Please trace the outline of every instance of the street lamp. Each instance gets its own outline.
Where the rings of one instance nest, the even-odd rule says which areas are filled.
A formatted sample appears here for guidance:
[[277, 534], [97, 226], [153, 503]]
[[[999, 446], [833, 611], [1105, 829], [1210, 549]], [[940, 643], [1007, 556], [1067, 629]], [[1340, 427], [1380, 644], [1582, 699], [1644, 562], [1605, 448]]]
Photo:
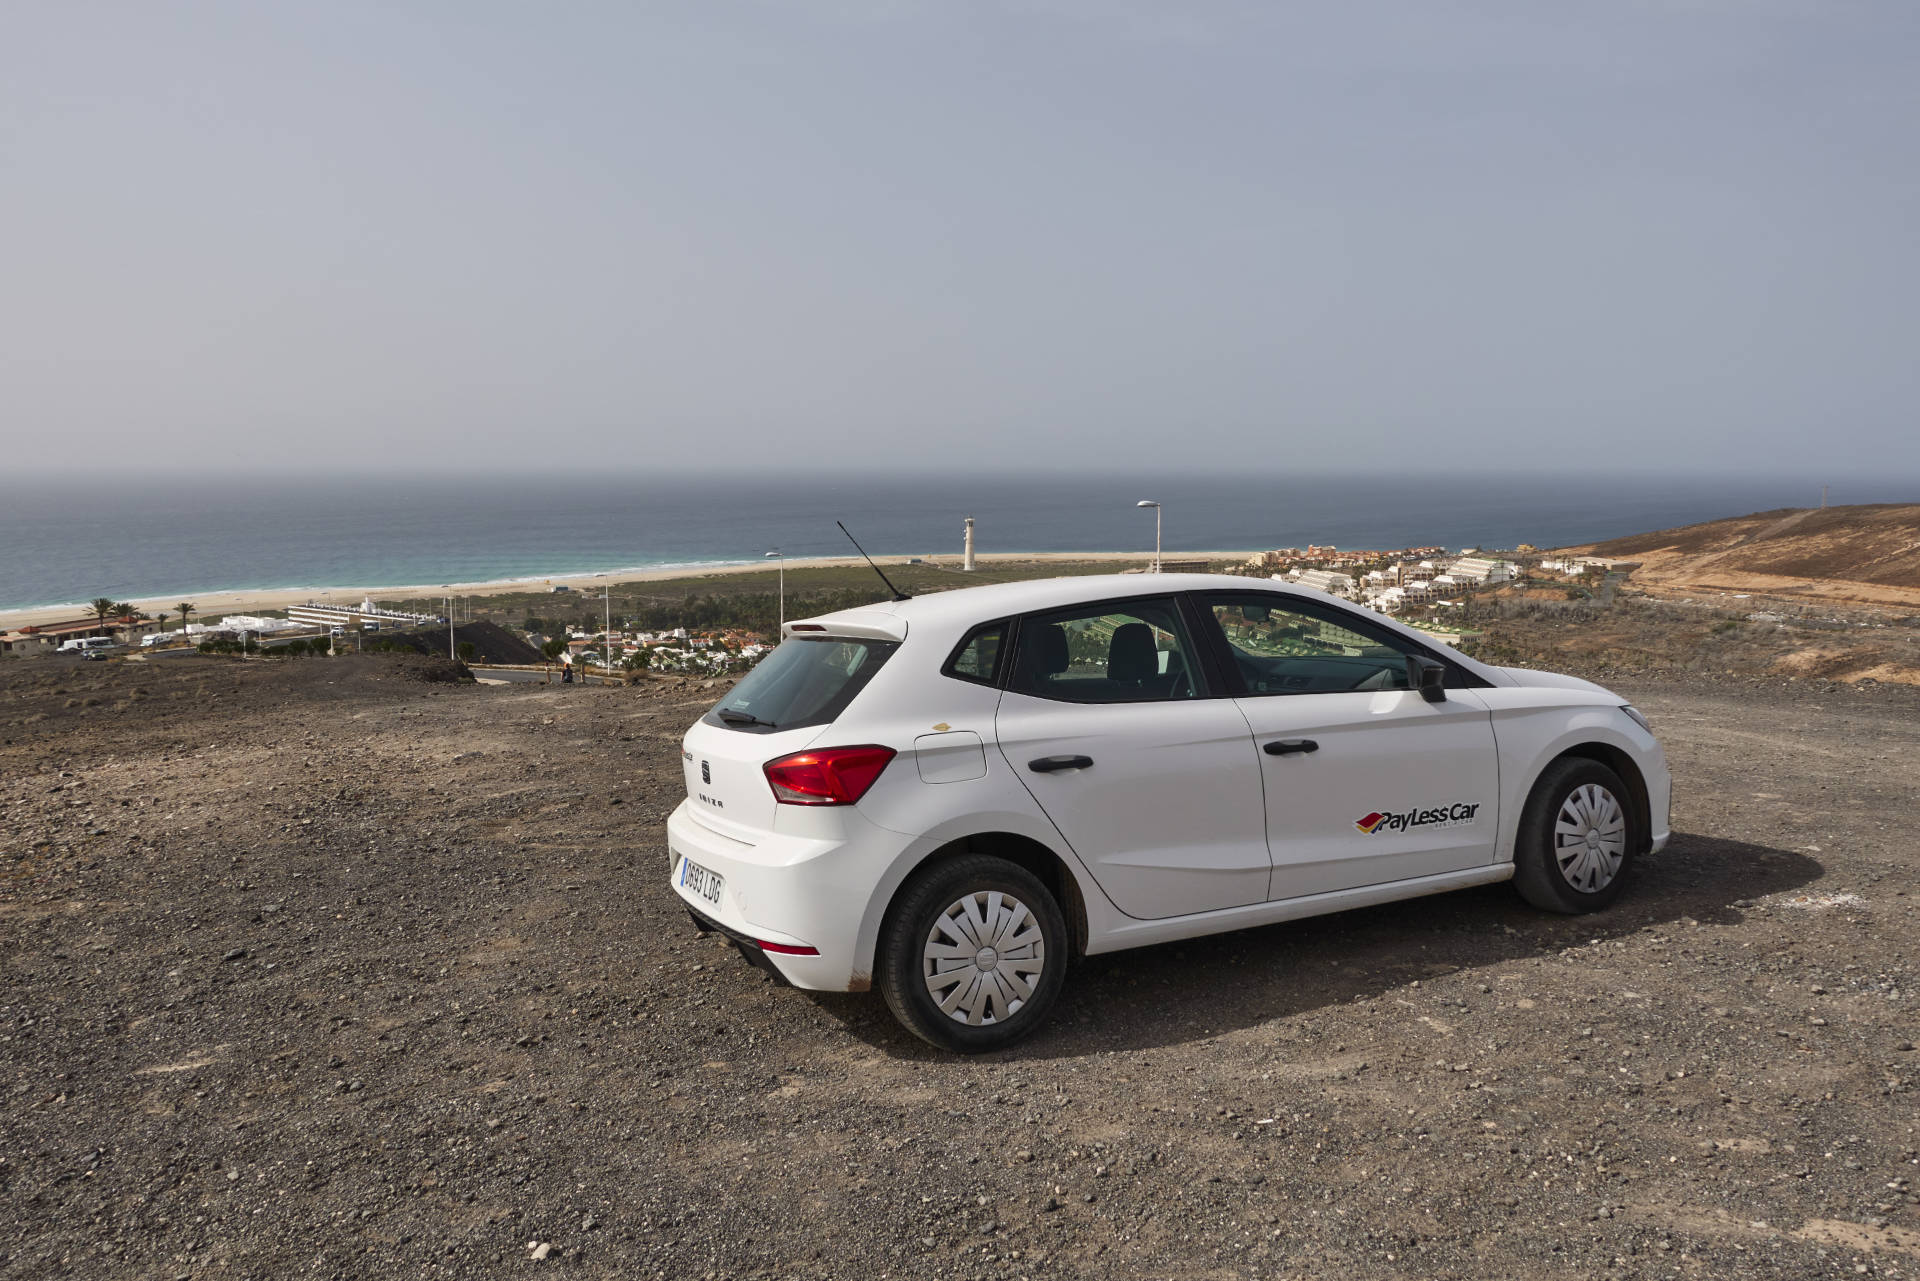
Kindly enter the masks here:
[[447, 618], [449, 630], [449, 661], [457, 661], [455, 650], [455, 641], [453, 599], [450, 585], [443, 585], [443, 589], [447, 591]]
[[604, 624], [602, 662], [603, 686], [607, 683], [608, 676], [610, 672], [612, 651], [612, 640], [610, 620], [610, 598], [609, 594], [610, 585], [605, 579], [604, 575], [595, 575], [603, 578], [603, 600]]
[[764, 553], [763, 558], [769, 558], [776, 559], [779, 563], [779, 628], [776, 635], [776, 644], [779, 640], [779, 632], [784, 630], [784, 555], [777, 548]]
[[1142, 500], [1137, 503], [1138, 508], [1151, 508], [1155, 510], [1156, 528], [1156, 542], [1153, 572], [1157, 574], [1161, 571], [1161, 505], [1158, 501]]

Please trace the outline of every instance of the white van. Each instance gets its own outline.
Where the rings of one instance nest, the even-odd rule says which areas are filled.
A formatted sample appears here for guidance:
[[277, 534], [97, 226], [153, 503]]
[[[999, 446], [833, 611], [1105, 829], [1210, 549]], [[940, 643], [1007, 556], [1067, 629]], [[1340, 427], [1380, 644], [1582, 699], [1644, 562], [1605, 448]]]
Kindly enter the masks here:
[[88, 637], [72, 639], [62, 643], [56, 652], [66, 654], [83, 654], [111, 649], [117, 644], [110, 637]]

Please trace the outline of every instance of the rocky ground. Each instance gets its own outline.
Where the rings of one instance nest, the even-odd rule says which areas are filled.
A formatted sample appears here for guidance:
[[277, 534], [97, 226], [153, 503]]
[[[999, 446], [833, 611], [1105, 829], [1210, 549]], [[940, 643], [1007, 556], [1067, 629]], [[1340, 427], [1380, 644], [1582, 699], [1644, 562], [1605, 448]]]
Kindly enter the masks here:
[[875, 997], [812, 997], [780, 987], [689, 927], [667, 888], [662, 819], [678, 798], [677, 736], [717, 691], [675, 681], [620, 688], [444, 685], [421, 659], [367, 657], [248, 663], [206, 656], [153, 664], [0, 661], [0, 1275], [11, 1278], [580, 1277], [1586, 1278], [1904, 1276], [1920, 1274], [1916, 921], [1920, 691], [1675, 675], [1626, 685], [1665, 739], [1677, 777], [1676, 838], [1606, 915], [1570, 921], [1531, 913], [1504, 886], [1089, 961], [1073, 973], [1053, 1026], [1013, 1052], [948, 1058], [898, 1032]]

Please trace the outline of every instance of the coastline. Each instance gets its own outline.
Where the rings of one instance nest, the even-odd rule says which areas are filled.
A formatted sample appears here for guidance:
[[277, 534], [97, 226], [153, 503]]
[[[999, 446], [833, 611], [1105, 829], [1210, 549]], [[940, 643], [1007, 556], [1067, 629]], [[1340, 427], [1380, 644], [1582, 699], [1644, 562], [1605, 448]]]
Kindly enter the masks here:
[[[210, 621], [223, 615], [282, 609], [311, 601], [353, 604], [369, 596], [379, 599], [446, 596], [487, 596], [542, 591], [556, 584], [574, 588], [654, 582], [709, 575], [773, 572], [776, 563], [763, 560], [683, 564], [646, 568], [593, 571], [463, 583], [237, 589], [136, 598], [128, 603], [156, 617], [169, 612], [184, 597], [194, 602], [196, 621]], [[976, 562], [982, 565], [1020, 563], [1151, 562], [1150, 552], [1013, 552], [977, 554]], [[85, 604], [69, 603], [0, 611], [0, 631], [38, 625], [89, 615]], [[794, 557], [785, 561], [787, 569], [845, 567], [865, 564], [858, 556]], [[959, 556], [874, 556], [880, 566], [904, 565], [911, 559], [958, 570]], [[1164, 560], [1243, 559], [1257, 553], [1251, 550], [1162, 553]]]

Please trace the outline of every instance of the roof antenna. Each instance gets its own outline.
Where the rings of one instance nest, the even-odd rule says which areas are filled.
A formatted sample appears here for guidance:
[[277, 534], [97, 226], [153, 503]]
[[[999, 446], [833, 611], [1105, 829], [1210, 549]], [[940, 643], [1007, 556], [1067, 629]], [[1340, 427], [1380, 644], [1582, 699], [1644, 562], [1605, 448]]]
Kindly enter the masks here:
[[905, 601], [911, 599], [908, 595], [897, 588], [871, 559], [842, 522], [836, 520], [836, 524], [849, 539], [892, 594], [892, 599], [896, 601]]

